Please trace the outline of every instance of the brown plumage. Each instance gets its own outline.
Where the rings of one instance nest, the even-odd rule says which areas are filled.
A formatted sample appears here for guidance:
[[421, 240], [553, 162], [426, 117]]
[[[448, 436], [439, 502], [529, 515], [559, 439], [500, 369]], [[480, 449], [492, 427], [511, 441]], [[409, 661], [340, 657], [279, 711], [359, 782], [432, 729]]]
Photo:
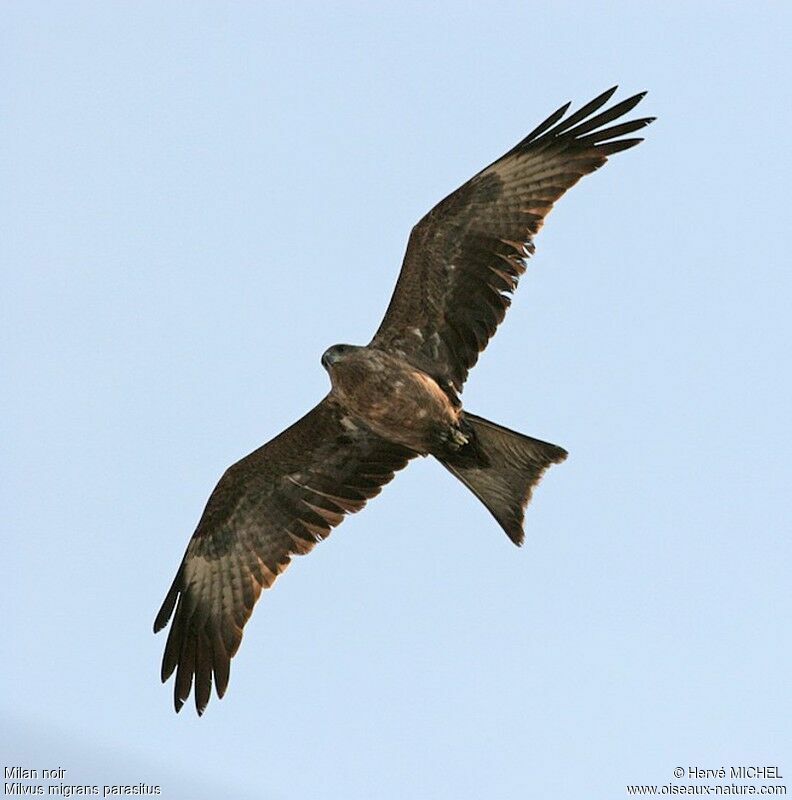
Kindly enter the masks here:
[[294, 555], [306, 553], [349, 513], [359, 511], [413, 456], [433, 455], [483, 502], [514, 543], [522, 543], [524, 510], [545, 469], [567, 457], [563, 448], [520, 434], [464, 411], [459, 396], [469, 371], [503, 319], [538, 232], [555, 201], [582, 177], [604, 164], [608, 156], [633, 146], [643, 140], [623, 137], [652, 122], [649, 117], [605, 127], [637, 106], [642, 93], [598, 113], [615, 91], [614, 87], [564, 119], [569, 104], [563, 106], [508, 152], [435, 206], [413, 229], [397, 285], [380, 328], [367, 348], [336, 344], [321, 357], [333, 383], [330, 393], [308, 414], [268, 443], [229, 468], [213, 491], [153, 627], [156, 633], [171, 622], [162, 664], [163, 682], [175, 672], [174, 703], [178, 712], [194, 687], [196, 708], [201, 714], [209, 700], [213, 682], [220, 698], [228, 686], [230, 661], [240, 645], [243, 629], [263, 588], [269, 588]]

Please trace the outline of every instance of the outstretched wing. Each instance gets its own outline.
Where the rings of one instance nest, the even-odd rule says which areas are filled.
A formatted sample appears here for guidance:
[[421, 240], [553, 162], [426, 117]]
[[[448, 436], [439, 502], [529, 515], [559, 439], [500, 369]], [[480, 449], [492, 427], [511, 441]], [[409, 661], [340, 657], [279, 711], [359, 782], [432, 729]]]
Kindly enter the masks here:
[[642, 118], [608, 127], [602, 127], [632, 110], [646, 93], [641, 93], [594, 115], [614, 95], [615, 86], [563, 120], [569, 104], [559, 109], [507, 153], [436, 205], [413, 229], [395, 291], [372, 346], [398, 352], [450, 389], [460, 391], [469, 371], [503, 319], [521, 274], [525, 271], [525, 259], [534, 252], [533, 240], [554, 204], [579, 179], [604, 164], [608, 156], [638, 144], [642, 138], [620, 138], [649, 124], [654, 118]]
[[242, 631], [263, 588], [269, 588], [295, 555], [306, 553], [349, 513], [358, 511], [416, 454], [400, 446], [392, 444], [357, 426], [345, 416], [342, 408], [328, 396], [317, 407], [281, 434], [228, 469], [212, 493], [172, 585], [154, 623], [155, 633], [165, 627], [176, 608], [164, 652], [161, 675], [164, 683], [175, 670], [174, 701], [177, 712], [189, 696], [194, 678], [196, 708], [200, 715], [209, 701], [213, 679], [218, 697], [223, 697], [229, 678], [230, 661], [241, 643]]

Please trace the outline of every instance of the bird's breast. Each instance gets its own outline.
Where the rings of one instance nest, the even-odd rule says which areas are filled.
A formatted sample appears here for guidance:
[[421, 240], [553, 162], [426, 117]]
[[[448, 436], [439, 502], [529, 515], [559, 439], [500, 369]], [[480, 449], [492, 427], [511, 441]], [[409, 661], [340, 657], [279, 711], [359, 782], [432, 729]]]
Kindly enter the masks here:
[[424, 454], [429, 452], [439, 433], [456, 425], [459, 413], [433, 378], [412, 366], [402, 359], [383, 352], [364, 349], [334, 366], [331, 376], [334, 395], [350, 414], [382, 437]]

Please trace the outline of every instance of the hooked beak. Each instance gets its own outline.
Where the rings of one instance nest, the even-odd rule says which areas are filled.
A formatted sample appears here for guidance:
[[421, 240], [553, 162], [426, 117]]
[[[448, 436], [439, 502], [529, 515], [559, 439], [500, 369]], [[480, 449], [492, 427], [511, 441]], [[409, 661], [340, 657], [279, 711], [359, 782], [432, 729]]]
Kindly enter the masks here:
[[336, 352], [331, 349], [327, 349], [324, 353], [321, 358], [321, 362], [325, 369], [329, 370], [331, 366], [339, 360], [340, 360], [340, 355]]

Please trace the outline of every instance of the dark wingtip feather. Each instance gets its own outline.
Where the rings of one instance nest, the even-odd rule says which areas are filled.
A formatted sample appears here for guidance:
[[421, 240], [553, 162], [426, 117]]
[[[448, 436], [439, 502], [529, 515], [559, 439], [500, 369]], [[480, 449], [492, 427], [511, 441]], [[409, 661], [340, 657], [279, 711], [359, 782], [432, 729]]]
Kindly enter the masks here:
[[639, 130], [647, 126], [652, 120], [652, 118], [640, 118], [609, 127], [597, 130], [584, 136], [578, 137], [576, 140], [579, 145], [594, 145], [614, 139]]
[[169, 679], [176, 667], [176, 662], [171, 663], [166, 657], [163, 657], [160, 673], [161, 682], [164, 683]]
[[616, 84], [601, 93], [583, 107], [584, 108], [589, 108], [593, 109], [598, 108], [605, 104], [616, 92], [618, 89], [618, 84]]
[[525, 136], [517, 146], [518, 147], [536, 138], [560, 120], [561, 120], [571, 105], [571, 101], [568, 101], [544, 120]]
[[192, 689], [194, 675], [196, 671], [196, 637], [189, 636], [184, 639], [174, 683], [174, 706], [177, 714], [188, 698]]
[[156, 617], [153, 626], [153, 631], [156, 635], [166, 626], [173, 612], [177, 597], [178, 591], [171, 590], [167, 596]]
[[633, 96], [622, 101], [600, 113], [592, 117], [589, 117], [570, 129], [563, 129], [567, 136], [577, 139], [590, 132], [632, 111], [646, 93], [642, 93]]
[[625, 106], [625, 110], [621, 113], [626, 113], [633, 108], [638, 105], [648, 93], [647, 89], [637, 93], [626, 99], [619, 104]]
[[597, 146], [597, 150], [606, 156], [612, 155], [616, 153], [622, 152], [635, 146], [644, 141], [644, 138], [632, 138], [610, 142]]
[[213, 671], [215, 690], [218, 698], [222, 699], [226, 691], [229, 682], [230, 672], [230, 658], [227, 653], [224, 643], [216, 627], [213, 634], [214, 638], [213, 645]]
[[[591, 147], [604, 154], [619, 152], [617, 148], [604, 149], [597, 143], [634, 131], [647, 125], [654, 121], [654, 116], [628, 121], [609, 128], [603, 128], [609, 123], [630, 112], [648, 94], [644, 90], [601, 111], [619, 88], [615, 85], [600, 94], [564, 119], [564, 115], [570, 106], [569, 102], [556, 111], [521, 141], [513, 151], [539, 147], [556, 142], [560, 144]], [[637, 144], [639, 140], [625, 140], [633, 143], [622, 148], [626, 149]]]
[[522, 522], [509, 526], [502, 525], [503, 529], [506, 533], [509, 540], [518, 548], [524, 544], [525, 538], [524, 528]]
[[614, 86], [599, 95], [584, 105], [566, 119], [552, 131], [550, 132], [554, 137], [567, 130], [588, 117], [608, 102], [615, 92], [618, 87]]
[[210, 699], [212, 686], [212, 672], [213, 654], [212, 647], [204, 629], [199, 632], [197, 637], [194, 692], [194, 698], [196, 710], [199, 716], [203, 713]]
[[225, 659], [220, 663], [216, 663], [214, 668], [215, 690], [218, 698], [222, 699], [226, 692], [228, 686], [230, 669], [230, 659]]
[[166, 626], [172, 614], [179, 594], [183, 569], [183, 564], [177, 572], [177, 573], [155, 619], [152, 631], [156, 634]]

